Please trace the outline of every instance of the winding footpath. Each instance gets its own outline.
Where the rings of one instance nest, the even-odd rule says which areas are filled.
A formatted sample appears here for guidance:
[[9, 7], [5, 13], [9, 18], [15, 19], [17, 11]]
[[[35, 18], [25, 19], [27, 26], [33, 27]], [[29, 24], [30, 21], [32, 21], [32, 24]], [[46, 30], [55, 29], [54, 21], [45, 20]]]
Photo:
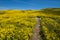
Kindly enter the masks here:
[[35, 16], [36, 22], [36, 24], [33, 30], [33, 34], [30, 40], [42, 40], [40, 33], [39, 35], [40, 29], [40, 18], [36, 17]]

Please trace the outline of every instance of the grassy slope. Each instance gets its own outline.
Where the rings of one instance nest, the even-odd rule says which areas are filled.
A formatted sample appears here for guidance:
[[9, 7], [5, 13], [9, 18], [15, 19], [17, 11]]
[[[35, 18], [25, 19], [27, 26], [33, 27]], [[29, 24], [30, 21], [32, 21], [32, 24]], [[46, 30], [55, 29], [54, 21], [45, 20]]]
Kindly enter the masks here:
[[[50, 15], [50, 16], [47, 16], [47, 17], [45, 16], [41, 18], [41, 26], [43, 27], [41, 28], [41, 35], [42, 35], [43, 40], [60, 40], [60, 25], [59, 25], [60, 24], [60, 21], [59, 20], [60, 20], [60, 9], [59, 10], [57, 10], [57, 8], [52, 8], [52, 9], [45, 9], [43, 10], [44, 12], [43, 13], [47, 14], [47, 15]], [[52, 17], [51, 15], [53, 15]], [[50, 15], [50, 14], [52, 14]], [[55, 10], [55, 11], [54, 11]], [[58, 11], [59, 11], [59, 12]]]
[[[57, 23], [60, 21], [60, 14], [59, 13], [60, 13], [60, 11], [59, 10], [60, 10], [60, 9], [57, 9], [55, 8], [55, 9], [49, 9], [49, 12], [48, 9], [44, 9], [44, 10], [0, 10], [0, 29], [1, 30], [0, 33], [1, 35], [0, 35], [0, 40], [3, 40], [4, 39], [4, 40], [7, 40], [8, 39], [8, 40], [28, 40], [32, 34], [32, 31], [35, 25], [36, 21], [35, 21], [35, 17], [38, 16], [42, 18], [42, 21], [40, 21], [45, 23], [45, 22], [48, 22], [48, 18], [51, 18], [51, 19], [57, 20], [55, 22], [57, 22]], [[47, 38], [49, 36], [47, 35], [47, 37], [46, 37], [46, 34], [48, 34], [48, 33], [44, 34], [46, 39], [48, 40], [48, 39], [51, 39], [51, 38]], [[42, 26], [48, 25], [47, 24], [40, 23], [43, 24]], [[56, 10], [56, 11], [51, 11], [51, 10]], [[46, 27], [45, 28], [43, 27], [43, 29], [42, 29], [43, 30], [43, 29], [46, 29]], [[54, 21], [52, 23], [55, 24], [55, 23], [53, 23]], [[45, 32], [45, 30], [43, 32]], [[52, 37], [53, 38], [54, 36]], [[57, 12], [56, 12], [57, 11]], [[58, 11], [59, 11], [59, 12]], [[50, 20], [50, 19], [49, 19]], [[46, 21], [45, 20], [46, 20]], [[49, 21], [50, 22], [50, 21]], [[51, 23], [50, 24], [51, 24]], [[59, 23], [60, 24], [60, 23]], [[50, 26], [50, 25], [49, 25]], [[53, 25], [54, 26], [54, 25]], [[57, 26], [56, 27], [57, 27]], [[49, 29], [49, 28], [48, 29]], [[60, 29], [60, 28], [59, 28]], [[48, 30], [47, 30], [48, 31]], [[60, 30], [59, 31], [60, 31]], [[52, 32], [51, 32], [52, 33]], [[59, 34], [58, 34], [59, 35]]]

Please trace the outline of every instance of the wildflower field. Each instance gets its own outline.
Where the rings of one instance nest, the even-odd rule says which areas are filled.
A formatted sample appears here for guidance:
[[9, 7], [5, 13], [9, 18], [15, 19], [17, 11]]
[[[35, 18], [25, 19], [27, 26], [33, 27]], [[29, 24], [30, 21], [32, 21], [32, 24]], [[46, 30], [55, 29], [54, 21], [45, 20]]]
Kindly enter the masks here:
[[[41, 25], [41, 29], [39, 30], [41, 30], [40, 33], [41, 36], [43, 40], [60, 40], [60, 9], [58, 10], [59, 9], [54, 9], [56, 11], [51, 11], [52, 9], [48, 9], [50, 10], [46, 9], [44, 10], [0, 10], [0, 40], [29, 40], [32, 35], [33, 35], [32, 32], [36, 24], [36, 22], [35, 17], [39, 16], [37, 17], [41, 18], [40, 25]], [[47, 10], [47, 11], [46, 12], [46, 10]]]

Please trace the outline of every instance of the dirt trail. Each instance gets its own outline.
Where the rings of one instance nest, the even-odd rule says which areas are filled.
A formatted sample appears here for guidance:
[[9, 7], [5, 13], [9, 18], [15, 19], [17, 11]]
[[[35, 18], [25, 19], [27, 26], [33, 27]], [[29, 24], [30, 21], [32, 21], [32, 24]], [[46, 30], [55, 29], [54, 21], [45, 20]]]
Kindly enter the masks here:
[[40, 18], [36, 17], [35, 16], [36, 21], [36, 25], [33, 30], [33, 34], [30, 40], [42, 40], [40, 33], [39, 35], [40, 29]]

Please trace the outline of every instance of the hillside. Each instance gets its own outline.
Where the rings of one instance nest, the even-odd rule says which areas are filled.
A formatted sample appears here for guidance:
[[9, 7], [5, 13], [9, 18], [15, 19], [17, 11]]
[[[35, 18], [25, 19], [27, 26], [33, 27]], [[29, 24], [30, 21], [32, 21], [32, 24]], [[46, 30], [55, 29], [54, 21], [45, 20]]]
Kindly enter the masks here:
[[35, 10], [0, 10], [0, 40], [30, 40], [33, 34], [33, 30], [35, 26], [37, 27], [36, 25], [37, 21], [36, 23], [36, 18], [37, 16], [39, 20], [40, 19], [38, 23], [40, 22], [40, 33], [38, 34], [40, 34], [42, 39], [45, 40], [60, 40], [60, 8], [45, 8], [47, 9]]
[[46, 9], [41, 9], [44, 13], [51, 14], [60, 15], [60, 8], [44, 8]]

